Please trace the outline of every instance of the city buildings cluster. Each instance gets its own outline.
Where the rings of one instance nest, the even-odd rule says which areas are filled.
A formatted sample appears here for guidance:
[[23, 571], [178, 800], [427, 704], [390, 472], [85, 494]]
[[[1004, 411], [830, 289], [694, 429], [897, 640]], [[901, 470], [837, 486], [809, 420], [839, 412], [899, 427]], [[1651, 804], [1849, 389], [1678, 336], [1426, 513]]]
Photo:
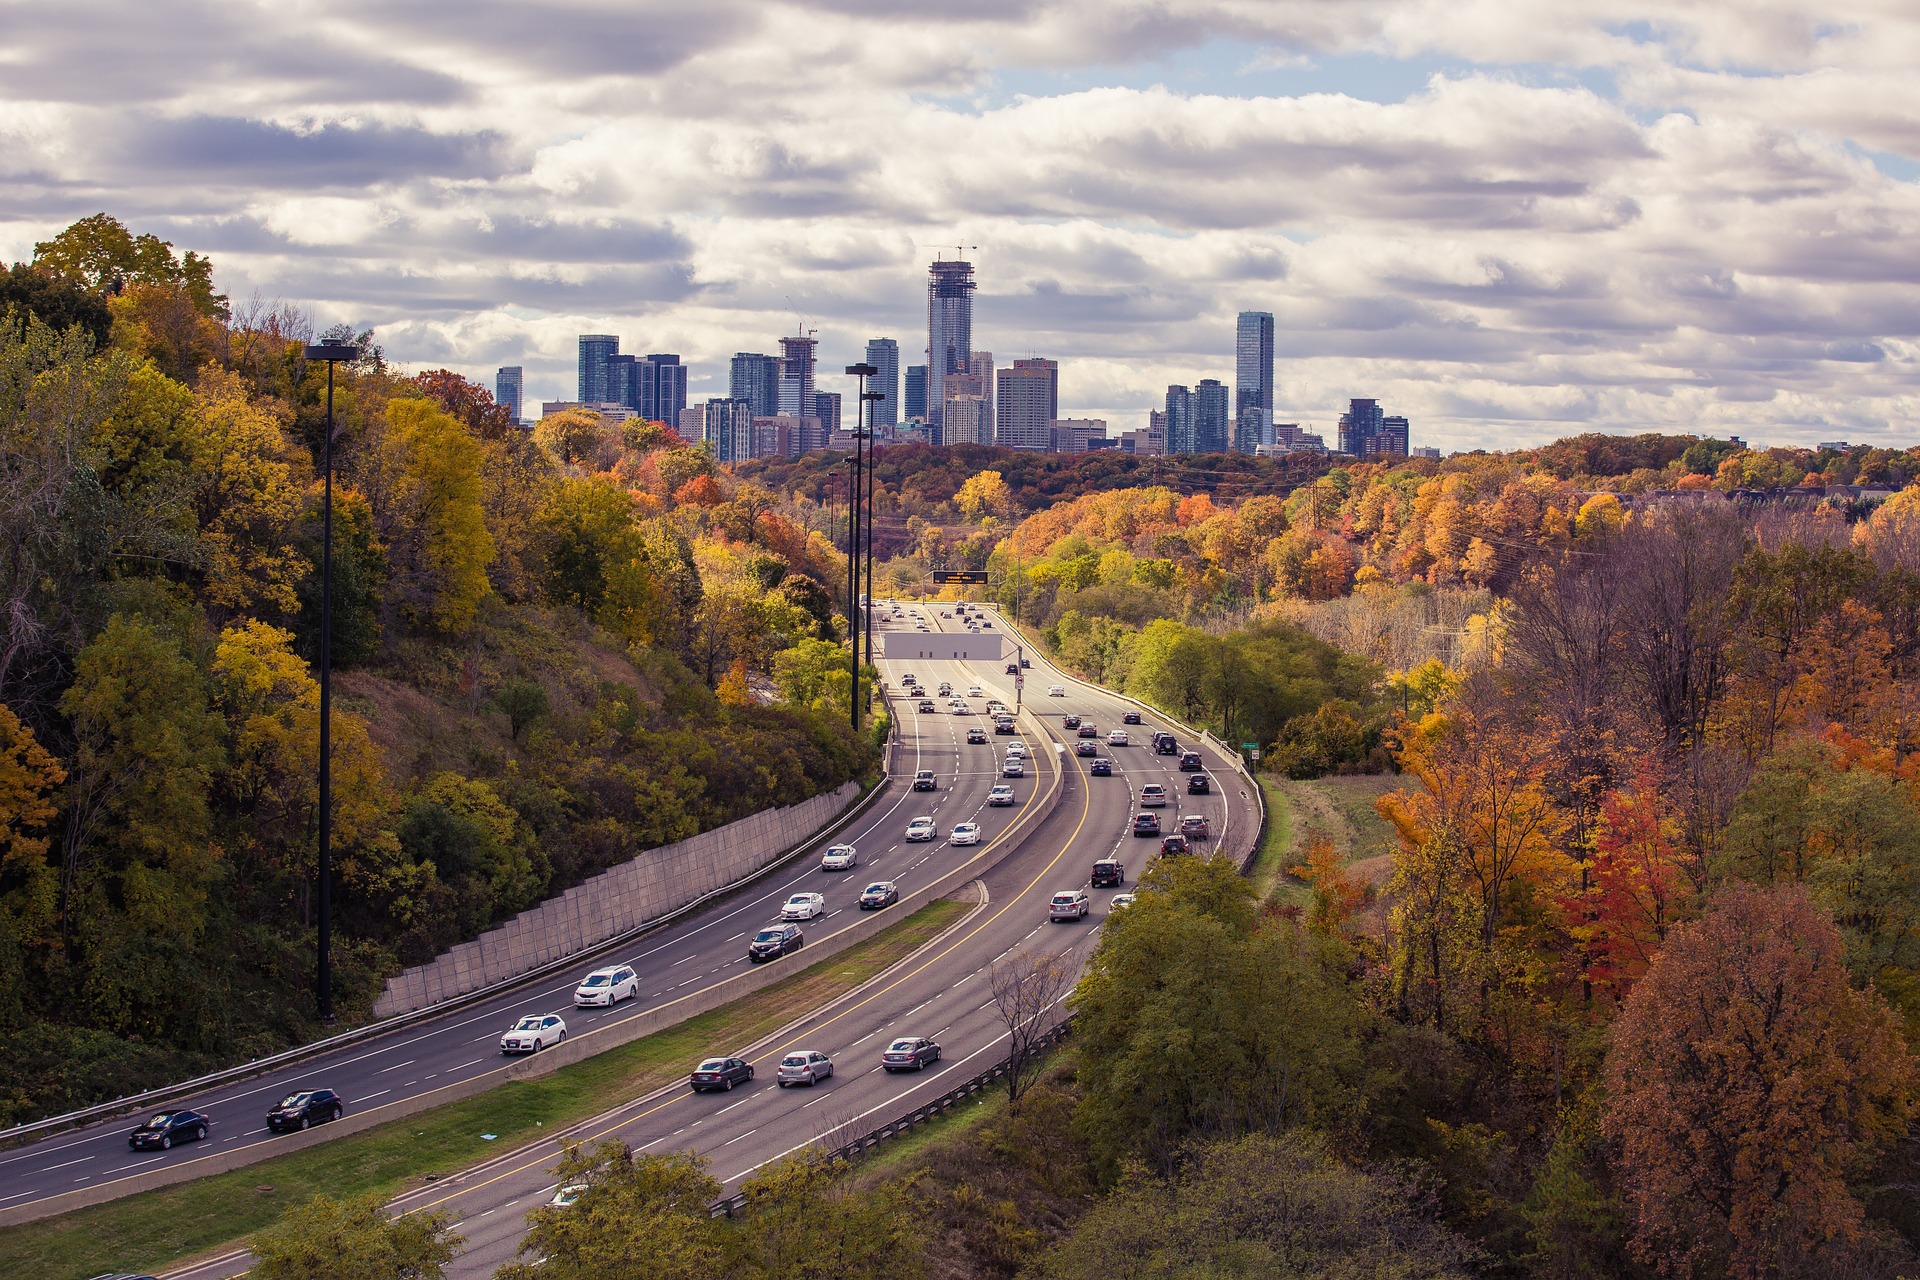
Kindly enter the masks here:
[[[866, 344], [865, 363], [874, 367], [870, 423], [857, 422], [858, 403], [843, 417], [841, 394], [816, 389], [816, 332], [805, 328], [779, 340], [779, 353], [739, 352], [731, 358], [727, 394], [688, 404], [688, 368], [676, 353], [622, 354], [617, 335], [587, 334], [579, 337], [577, 398], [542, 402], [543, 413], [584, 407], [616, 420], [635, 417], [672, 424], [685, 439], [707, 442], [722, 462], [851, 446], [869, 425], [877, 440], [992, 445], [1043, 452], [1081, 453], [1109, 449], [1136, 454], [1201, 454], [1234, 452], [1264, 456], [1328, 451], [1322, 435], [1276, 420], [1274, 318], [1270, 312], [1245, 311], [1236, 318], [1234, 386], [1213, 378], [1167, 386], [1163, 408], [1150, 411], [1145, 426], [1110, 433], [1106, 420], [1060, 417], [1058, 362], [1035, 356], [996, 367], [994, 353], [973, 348], [974, 270], [969, 260], [941, 258], [929, 266], [926, 363], [902, 366], [899, 342], [875, 337]], [[1432, 449], [1410, 449], [1408, 419], [1384, 413], [1377, 400], [1354, 398], [1338, 422], [1337, 450], [1352, 457], [1438, 456]], [[524, 369], [511, 365], [498, 370], [496, 397], [518, 421], [524, 417]]]

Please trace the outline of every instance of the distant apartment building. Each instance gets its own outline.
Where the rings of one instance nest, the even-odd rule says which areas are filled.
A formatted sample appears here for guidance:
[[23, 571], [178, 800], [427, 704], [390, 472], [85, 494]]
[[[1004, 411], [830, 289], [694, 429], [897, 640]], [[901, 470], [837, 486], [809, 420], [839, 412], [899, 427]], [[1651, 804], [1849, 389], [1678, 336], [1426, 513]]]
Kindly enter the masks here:
[[1170, 454], [1190, 454], [1196, 452], [1193, 415], [1193, 399], [1190, 387], [1182, 384], [1171, 384], [1166, 388], [1163, 417], [1166, 435], [1166, 451]]
[[779, 412], [779, 358], [761, 353], [739, 352], [730, 361], [729, 398], [745, 400], [752, 404], [754, 416], [773, 416]]
[[1051, 424], [1058, 416], [1058, 365], [1052, 359], [1015, 360], [1011, 367], [997, 371], [995, 443], [1002, 446], [1044, 452], [1051, 448]]
[[716, 460], [723, 463], [742, 461], [752, 456], [753, 439], [752, 432], [753, 414], [750, 402], [742, 398], [709, 398], [704, 404], [685, 408], [679, 418], [679, 434], [688, 442], [703, 442], [709, 446]]
[[1299, 423], [1274, 423], [1272, 430], [1272, 444], [1277, 452], [1283, 454], [1294, 450], [1301, 429]]
[[517, 423], [523, 419], [523, 366], [507, 366], [498, 368], [496, 376], [495, 402], [506, 409], [511, 418]]
[[1340, 416], [1338, 427], [1339, 452], [1357, 458], [1373, 456], [1407, 457], [1409, 449], [1409, 423], [1405, 417], [1384, 415], [1376, 399], [1350, 399], [1348, 412]]
[[1081, 454], [1109, 446], [1106, 421], [1095, 419], [1055, 419], [1049, 424], [1053, 451], [1068, 454]]
[[1443, 457], [1440, 448], [1429, 446], [1413, 447], [1408, 455], [1411, 457], [1438, 461]]
[[1217, 379], [1202, 379], [1193, 390], [1194, 453], [1225, 453], [1230, 443], [1229, 389]]
[[609, 422], [617, 424], [637, 417], [631, 406], [611, 402], [545, 401], [542, 405], [542, 417], [572, 410], [584, 410], [596, 413]]
[[870, 403], [870, 422], [878, 430], [887, 430], [897, 425], [901, 419], [900, 378], [901, 369], [898, 341], [886, 338], [873, 338], [866, 343], [865, 362], [880, 371], [868, 378], [868, 389], [881, 395], [882, 399]]
[[973, 300], [976, 284], [971, 263], [963, 260], [937, 261], [929, 265], [928, 288], [928, 354], [926, 398], [931, 417], [937, 418], [945, 396], [944, 381], [949, 374], [970, 372]]
[[1274, 405], [1274, 319], [1271, 313], [1247, 311], [1238, 314], [1236, 331], [1236, 371], [1234, 395], [1234, 447], [1236, 451], [1251, 453], [1258, 445], [1274, 443], [1271, 428]]
[[[1123, 432], [1116, 438], [1116, 446], [1123, 452], [1139, 456], [1158, 456], [1167, 453], [1164, 422], [1151, 425], [1145, 429], [1134, 429]], [[1163, 419], [1164, 414], [1154, 413], [1150, 418]]]
[[924, 421], [927, 417], [927, 395], [928, 373], [925, 364], [906, 367], [903, 378], [903, 398], [902, 405], [905, 418]]
[[779, 414], [797, 419], [812, 414], [817, 340], [811, 336], [802, 335], [780, 338], [781, 350], [779, 392]]
[[[812, 398], [812, 408], [813, 416], [819, 419], [825, 431], [830, 434], [838, 432], [842, 429], [841, 409], [842, 403], [841, 393], [836, 392], [815, 392]], [[849, 432], [856, 430], [859, 424], [849, 422], [845, 425]]]
[[967, 444], [990, 445], [995, 442], [995, 425], [990, 416], [987, 398], [978, 394], [956, 393], [948, 395], [941, 417], [939, 442], [946, 445]]
[[797, 457], [804, 453], [826, 447], [827, 435], [818, 418], [808, 415], [781, 414], [753, 419], [753, 457]]
[[987, 421], [991, 425], [995, 420], [994, 402], [995, 382], [995, 369], [993, 353], [974, 351], [969, 362], [969, 375], [977, 380], [978, 392], [985, 400]]
[[600, 334], [583, 334], [578, 337], [577, 390], [577, 403], [604, 403], [615, 402], [609, 393], [608, 368], [611, 358], [619, 353], [619, 339], [616, 335]]

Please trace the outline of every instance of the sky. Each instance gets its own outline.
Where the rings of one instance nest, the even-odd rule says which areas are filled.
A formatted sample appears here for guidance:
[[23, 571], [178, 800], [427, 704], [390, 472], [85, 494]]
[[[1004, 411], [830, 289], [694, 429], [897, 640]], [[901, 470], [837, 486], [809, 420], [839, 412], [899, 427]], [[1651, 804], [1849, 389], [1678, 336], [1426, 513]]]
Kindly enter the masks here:
[[1142, 426], [1169, 384], [1232, 378], [1235, 313], [1275, 313], [1277, 416], [1329, 436], [1348, 397], [1369, 396], [1412, 420], [1413, 442], [1451, 449], [1519, 447], [1586, 430], [1737, 434], [1754, 443], [1917, 443], [1920, 339], [1920, 7], [1907, 0], [1741, 0], [708, 0], [346, 0], [251, 3], [0, 0], [0, 259], [19, 260], [71, 220], [100, 211], [212, 257], [224, 292], [297, 304], [319, 323], [373, 327], [390, 357], [414, 368], [450, 367], [491, 386], [498, 365], [525, 365], [528, 400], [573, 398], [576, 334], [616, 332], [626, 352], [677, 352], [692, 364], [691, 395], [725, 395], [727, 357], [815, 328], [824, 369], [858, 360], [869, 336], [895, 337], [911, 364], [926, 345], [925, 265], [962, 247], [978, 273], [974, 343], [1001, 362], [1037, 354], [1060, 361], [1061, 416], [1106, 418], [1114, 431]]

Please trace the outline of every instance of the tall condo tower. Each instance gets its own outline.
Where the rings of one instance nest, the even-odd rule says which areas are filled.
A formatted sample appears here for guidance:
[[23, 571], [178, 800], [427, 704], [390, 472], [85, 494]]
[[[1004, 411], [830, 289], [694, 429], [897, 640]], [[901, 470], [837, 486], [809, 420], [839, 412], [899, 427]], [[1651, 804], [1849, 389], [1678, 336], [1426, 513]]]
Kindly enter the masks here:
[[929, 323], [927, 390], [928, 416], [937, 422], [945, 396], [944, 379], [947, 374], [970, 372], [971, 358], [973, 294], [976, 287], [971, 263], [963, 260], [936, 261], [930, 265], [928, 285]]
[[899, 344], [890, 338], [872, 338], [866, 345], [865, 362], [880, 371], [869, 379], [869, 390], [880, 393], [885, 398], [870, 403], [871, 425], [880, 428], [896, 427], [901, 419]]
[[1058, 365], [1054, 360], [1036, 358], [1013, 361], [1012, 368], [997, 370], [995, 443], [1002, 446], [1046, 452], [1052, 449], [1052, 422], [1058, 415]]
[[507, 366], [497, 369], [495, 398], [496, 402], [506, 409], [516, 424], [523, 418], [523, 366]]
[[808, 334], [780, 338], [781, 351], [778, 412], [797, 418], [814, 416], [814, 375], [817, 340]]
[[1228, 388], [1216, 379], [1201, 379], [1192, 392], [1194, 453], [1225, 453], [1229, 447]]
[[616, 335], [584, 334], [578, 337], [578, 401], [588, 404], [609, 402], [608, 367], [611, 358], [619, 352], [619, 339]]
[[1181, 384], [1170, 384], [1166, 390], [1164, 415], [1165, 445], [1167, 454], [1190, 454], [1197, 451], [1194, 430], [1194, 408], [1191, 387]]
[[1236, 451], [1252, 453], [1258, 445], [1274, 443], [1271, 433], [1274, 408], [1274, 316], [1266, 312], [1244, 311], [1238, 314], [1236, 334], [1236, 358], [1234, 436], [1233, 444]]
[[730, 368], [729, 399], [748, 401], [754, 417], [770, 417], [779, 413], [779, 358], [761, 353], [739, 352], [732, 357]]

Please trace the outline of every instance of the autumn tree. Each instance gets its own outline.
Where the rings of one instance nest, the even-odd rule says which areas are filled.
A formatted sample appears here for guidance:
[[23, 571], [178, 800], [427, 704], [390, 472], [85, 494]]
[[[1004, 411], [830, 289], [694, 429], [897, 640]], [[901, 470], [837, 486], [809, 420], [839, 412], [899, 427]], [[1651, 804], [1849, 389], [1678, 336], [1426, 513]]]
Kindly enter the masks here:
[[39, 744], [31, 730], [5, 705], [0, 703], [0, 1015], [20, 1022], [25, 986], [26, 949], [41, 949], [51, 942], [57, 915], [57, 873], [49, 862], [49, 827], [58, 811], [58, 788], [66, 779], [66, 769]]
[[192, 251], [176, 257], [172, 244], [146, 232], [136, 237], [125, 225], [103, 212], [74, 222], [50, 240], [34, 245], [34, 265], [74, 280], [92, 290], [108, 294], [133, 285], [180, 285], [203, 314], [213, 319], [225, 319], [228, 299], [213, 290], [211, 261]]
[[1906, 1130], [1915, 1065], [1878, 993], [1850, 986], [1840, 934], [1802, 889], [1735, 886], [1723, 892], [1703, 920], [1674, 929], [1661, 955], [1627, 1000], [1608, 1055], [1606, 1133], [1616, 1147], [1620, 1182], [1632, 1211], [1634, 1249], [1643, 1260], [1685, 1274], [1775, 1277], [1785, 1263], [1802, 1259], [1827, 1272], [1864, 1233], [1863, 1211], [1846, 1182]]
[[204, 597], [221, 613], [262, 613], [288, 617], [298, 608], [297, 587], [309, 568], [297, 542], [311, 470], [309, 459], [286, 436], [281, 423], [250, 401], [239, 376], [215, 370], [202, 377], [194, 397], [193, 493], [199, 524]]
[[264, 1280], [440, 1280], [463, 1243], [446, 1214], [430, 1211], [391, 1216], [380, 1194], [338, 1202], [323, 1194], [289, 1210], [277, 1223], [254, 1236], [248, 1244], [253, 1257], [249, 1274]]
[[[469, 626], [490, 589], [487, 572], [496, 550], [481, 504], [481, 446], [458, 421], [424, 398], [402, 398], [388, 402], [384, 432], [373, 448], [383, 475], [387, 531], [383, 537], [401, 606], [417, 620], [445, 633], [460, 633]], [[382, 513], [376, 504], [376, 522]]]
[[703, 1280], [728, 1272], [727, 1224], [709, 1215], [708, 1206], [723, 1190], [708, 1171], [704, 1159], [688, 1152], [637, 1155], [623, 1143], [611, 1139], [595, 1148], [569, 1147], [554, 1170], [561, 1185], [585, 1187], [573, 1204], [562, 1208], [542, 1205], [528, 1214], [529, 1226], [519, 1254], [534, 1261], [512, 1263], [496, 1273], [499, 1280], [598, 1280], [611, 1276], [647, 1276], [665, 1280]]
[[1035, 1081], [1042, 1058], [1042, 1045], [1064, 1017], [1061, 1001], [1073, 985], [1075, 973], [1073, 963], [1066, 956], [1017, 948], [993, 963], [989, 976], [994, 1005], [1008, 1032], [1006, 1085], [1010, 1105], [1018, 1106], [1022, 1093]]
[[1675, 818], [1663, 803], [1657, 777], [1643, 770], [1632, 787], [1608, 793], [1601, 802], [1585, 888], [1569, 902], [1570, 934], [1585, 954], [1584, 979], [1622, 999], [1655, 960], [1672, 927], [1694, 914], [1693, 883], [1681, 869], [1682, 853], [1675, 838]]
[[953, 500], [956, 507], [966, 519], [978, 521], [988, 517], [1004, 516], [1013, 508], [1012, 496], [1001, 472], [987, 469], [971, 477], [960, 487]]

